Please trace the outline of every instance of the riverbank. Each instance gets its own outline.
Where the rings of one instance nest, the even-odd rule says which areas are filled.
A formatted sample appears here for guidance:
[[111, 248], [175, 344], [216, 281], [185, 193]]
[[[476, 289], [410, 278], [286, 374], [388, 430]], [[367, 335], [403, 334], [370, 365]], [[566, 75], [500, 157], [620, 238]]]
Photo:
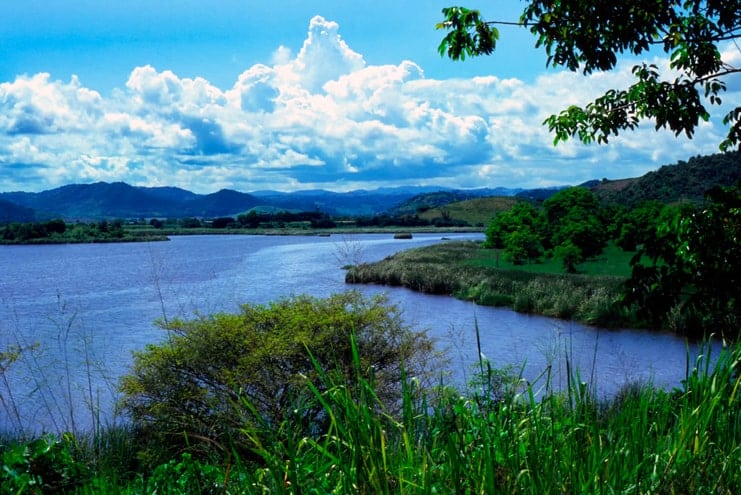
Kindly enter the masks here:
[[448, 295], [487, 306], [508, 307], [518, 312], [540, 315], [606, 327], [635, 327], [638, 323], [632, 314], [617, 304], [620, 297], [620, 286], [625, 281], [625, 276], [605, 275], [535, 273], [520, 270], [504, 269], [476, 264], [482, 255], [480, 242], [472, 241], [448, 242], [400, 252], [377, 262], [360, 264], [348, 268], [345, 279], [348, 284], [376, 284], [405, 287], [417, 291], [430, 294]]
[[27, 245], [45, 245], [68, 244], [91, 244], [114, 243], [129, 243], [169, 241], [169, 237], [165, 235], [141, 235], [137, 236], [124, 236], [119, 238], [109, 237], [95, 237], [85, 238], [59, 237], [37, 238], [20, 241], [16, 241], [0, 240], [0, 245], [10, 246]]

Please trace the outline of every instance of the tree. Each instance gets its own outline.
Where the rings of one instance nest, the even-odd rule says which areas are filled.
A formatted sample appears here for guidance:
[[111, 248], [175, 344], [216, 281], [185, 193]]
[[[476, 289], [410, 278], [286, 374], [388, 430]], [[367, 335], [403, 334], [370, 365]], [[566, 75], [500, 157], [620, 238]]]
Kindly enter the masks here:
[[[550, 116], [544, 122], [555, 135], [554, 144], [574, 137], [585, 143], [604, 143], [622, 131], [635, 129], [642, 119], [653, 121], [656, 129], [663, 128], [692, 137], [700, 122], [710, 119], [708, 106], [719, 105], [729, 77], [741, 70], [722, 61], [720, 44], [741, 38], [741, 0], [625, 0], [621, 1], [589, 0], [528, 0], [518, 22], [486, 22], [478, 11], [460, 7], [443, 8], [444, 19], [436, 28], [448, 31], [438, 47], [440, 54], [461, 61], [467, 56], [489, 55], [494, 51], [499, 34], [496, 24], [513, 24], [527, 28], [536, 37], [535, 46], [545, 48], [547, 66], [563, 67], [586, 75], [598, 71], [609, 71], [615, 67], [620, 55], [638, 56], [661, 50], [670, 57], [669, 72], [663, 74], [657, 65], [642, 62], [633, 67], [635, 82], [626, 88], [612, 89], [585, 106], [570, 106], [557, 115]], [[741, 146], [741, 106], [737, 106], [722, 118], [729, 131], [720, 144], [722, 151]]]
[[534, 231], [525, 227], [516, 230], [510, 233], [505, 236], [504, 249], [505, 257], [511, 261], [514, 265], [523, 265], [525, 261], [536, 260], [543, 254], [542, 240]]
[[671, 327], [677, 331], [700, 337], [711, 332], [719, 333], [725, 338], [737, 340], [741, 337], [741, 197], [741, 185], [731, 188], [715, 188], [708, 193], [706, 204], [701, 207], [687, 205], [676, 209], [673, 216], [660, 222], [653, 236], [647, 240], [632, 261], [633, 273], [626, 285], [625, 303], [637, 305], [643, 315], [658, 325]]
[[635, 251], [639, 246], [650, 240], [651, 236], [655, 233], [660, 215], [665, 206], [661, 203], [657, 201], [646, 201], [636, 208], [627, 212], [622, 216], [616, 238], [616, 244], [626, 251]]
[[543, 237], [545, 230], [544, 220], [539, 210], [531, 203], [527, 201], [521, 201], [516, 203], [508, 210], [497, 213], [490, 223], [486, 231], [485, 247], [504, 250], [505, 257], [513, 263], [518, 265], [530, 260], [535, 260], [543, 254]]
[[[242, 431], [253, 429], [278, 432], [287, 418], [303, 427], [300, 436], [321, 434], [325, 426], [321, 408], [310, 391], [309, 383], [321, 390], [323, 386], [314, 364], [349, 384], [355, 372], [374, 382], [379, 399], [393, 412], [400, 398], [404, 374], [423, 377], [428, 360], [433, 356], [433, 343], [424, 332], [413, 331], [403, 325], [398, 310], [380, 297], [367, 299], [354, 291], [322, 299], [305, 296], [285, 299], [265, 305], [244, 305], [237, 314], [219, 314], [188, 320], [178, 320], [165, 325], [170, 337], [159, 345], [149, 345], [145, 351], [136, 353], [132, 373], [122, 380], [123, 404], [146, 441], [156, 442], [152, 452], [174, 452], [188, 444], [193, 449], [212, 452], [219, 446], [247, 455], [250, 445]], [[351, 335], [357, 343], [360, 366], [354, 366]]]
[[550, 242], [553, 247], [568, 245], [568, 249], [561, 251], [570, 255], [571, 263], [564, 266], [573, 270], [574, 247], [578, 250], [578, 261], [593, 257], [601, 253], [606, 241], [607, 236], [606, 227], [602, 224], [599, 213], [600, 205], [595, 195], [588, 189], [581, 187], [573, 187], [561, 190], [546, 200], [543, 205], [548, 226], [551, 232]]

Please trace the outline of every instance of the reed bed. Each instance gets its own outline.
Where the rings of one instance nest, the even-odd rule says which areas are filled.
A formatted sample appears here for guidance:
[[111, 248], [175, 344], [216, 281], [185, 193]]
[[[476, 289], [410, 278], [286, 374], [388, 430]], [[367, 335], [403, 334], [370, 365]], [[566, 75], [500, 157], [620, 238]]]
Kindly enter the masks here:
[[345, 279], [347, 283], [378, 284], [392, 286], [401, 286], [424, 293], [450, 295], [482, 305], [510, 307], [515, 311], [577, 321], [607, 327], [617, 327], [635, 324], [635, 316], [617, 304], [621, 296], [620, 286], [624, 279], [616, 276], [596, 275], [533, 273], [526, 271], [477, 266], [472, 263], [480, 249], [480, 244], [472, 241], [449, 242], [431, 246], [403, 251], [378, 262], [361, 264], [349, 267]]

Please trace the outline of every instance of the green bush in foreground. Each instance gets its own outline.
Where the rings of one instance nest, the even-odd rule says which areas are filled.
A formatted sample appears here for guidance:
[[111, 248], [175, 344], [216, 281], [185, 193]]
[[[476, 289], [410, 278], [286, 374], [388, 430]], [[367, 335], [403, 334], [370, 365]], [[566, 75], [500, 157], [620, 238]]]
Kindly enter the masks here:
[[[187, 450], [229, 456], [233, 451], [242, 456], [248, 455], [253, 443], [265, 441], [260, 435], [249, 439], [236, 433], [249, 425], [264, 431], [267, 438], [289, 418], [297, 436], [323, 433], [329, 420], [327, 413], [309, 391], [309, 386], [321, 387], [317, 369], [324, 370], [345, 381], [359, 379], [356, 375], [373, 376], [376, 392], [382, 404], [391, 409], [400, 401], [403, 371], [419, 376], [425, 375], [430, 360], [434, 357], [433, 342], [423, 332], [413, 332], [402, 324], [399, 313], [381, 297], [367, 299], [354, 291], [322, 299], [304, 296], [281, 300], [267, 305], [244, 305], [237, 314], [217, 314], [188, 321], [178, 320], [165, 325], [170, 337], [159, 345], [149, 345], [145, 351], [135, 353], [133, 372], [122, 380], [123, 406], [149, 446], [146, 452], [151, 461], [158, 461], [162, 453], [172, 454]], [[354, 367], [350, 345], [350, 334], [356, 337], [359, 365]]]

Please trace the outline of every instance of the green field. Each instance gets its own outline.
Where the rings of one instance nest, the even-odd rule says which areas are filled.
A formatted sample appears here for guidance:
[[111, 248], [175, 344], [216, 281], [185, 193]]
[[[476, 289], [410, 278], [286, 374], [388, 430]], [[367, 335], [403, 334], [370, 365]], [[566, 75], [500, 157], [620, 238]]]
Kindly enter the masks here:
[[[604, 275], [624, 277], [629, 277], [631, 273], [630, 262], [635, 253], [624, 251], [611, 242], [605, 248], [602, 254], [597, 257], [578, 264], [576, 272], [589, 275]], [[471, 265], [484, 267], [517, 270], [533, 273], [541, 273], [562, 274], [564, 270], [561, 260], [553, 258], [545, 258], [538, 262], [520, 265], [514, 265], [506, 260], [502, 255], [501, 250], [481, 248], [474, 259], [466, 261]]]

